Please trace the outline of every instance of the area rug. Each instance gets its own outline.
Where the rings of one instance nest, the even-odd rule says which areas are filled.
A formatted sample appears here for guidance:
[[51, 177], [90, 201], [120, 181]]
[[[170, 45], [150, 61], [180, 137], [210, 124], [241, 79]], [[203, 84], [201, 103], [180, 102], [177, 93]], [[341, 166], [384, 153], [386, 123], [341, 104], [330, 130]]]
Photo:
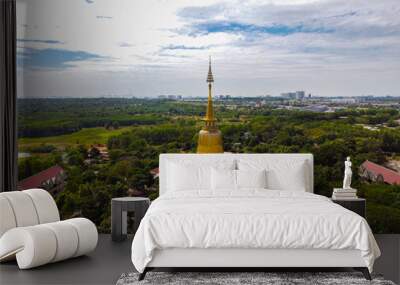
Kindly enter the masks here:
[[327, 285], [356, 285], [360, 284], [377, 285], [396, 285], [392, 281], [384, 280], [382, 276], [377, 275], [373, 275], [373, 281], [366, 280], [361, 273], [355, 272], [320, 272], [316, 273], [308, 272], [148, 272], [144, 280], [138, 282], [138, 273], [134, 273], [122, 274], [116, 284], [119, 285], [139, 285], [153, 284], [162, 285], [166, 284], [177, 285], [195, 284], [232, 285], [262, 284], [273, 285], [322, 284]]

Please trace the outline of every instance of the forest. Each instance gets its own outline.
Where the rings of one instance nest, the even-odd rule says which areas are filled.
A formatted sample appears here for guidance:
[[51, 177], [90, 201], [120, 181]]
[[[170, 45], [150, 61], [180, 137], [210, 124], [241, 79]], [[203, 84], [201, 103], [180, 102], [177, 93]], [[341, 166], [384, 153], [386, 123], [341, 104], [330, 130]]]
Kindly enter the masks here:
[[[55, 164], [61, 165], [67, 172], [65, 189], [55, 198], [63, 217], [85, 216], [95, 222], [101, 232], [110, 232], [110, 201], [112, 197], [125, 196], [133, 190], [154, 199], [158, 196], [158, 179], [153, 177], [151, 170], [157, 167], [159, 153], [195, 152], [198, 132], [202, 126], [201, 118], [205, 112], [205, 102], [163, 100], [94, 98], [96, 99], [19, 99], [19, 139], [20, 151], [28, 152], [31, 156], [19, 159], [19, 178], [23, 179]], [[323, 113], [278, 109], [268, 104], [258, 108], [247, 104], [245, 99], [228, 102], [216, 101], [214, 105], [219, 127], [222, 132], [225, 152], [239, 153], [312, 153], [314, 157], [314, 192], [321, 195], [331, 196], [332, 188], [341, 186], [345, 157], [351, 156], [353, 163], [353, 186], [359, 190], [359, 196], [367, 198], [367, 219], [375, 233], [400, 233], [400, 186], [363, 181], [357, 174], [359, 165], [367, 159], [382, 165], [391, 160], [398, 160], [400, 151], [400, 130], [396, 122], [400, 117], [398, 110], [392, 108], [374, 107], [363, 108], [349, 107], [328, 113]], [[103, 143], [108, 147], [109, 159], [104, 161], [92, 145]], [[365, 126], [380, 126], [373, 130]]]

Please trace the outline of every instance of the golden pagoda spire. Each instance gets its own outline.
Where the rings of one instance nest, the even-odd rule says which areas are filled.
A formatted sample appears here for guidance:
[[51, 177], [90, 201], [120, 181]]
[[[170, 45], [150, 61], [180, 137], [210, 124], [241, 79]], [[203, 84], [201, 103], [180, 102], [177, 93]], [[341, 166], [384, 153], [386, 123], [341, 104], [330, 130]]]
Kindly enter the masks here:
[[211, 128], [215, 126], [215, 122], [214, 115], [212, 97], [212, 84], [214, 81], [211, 66], [211, 55], [209, 58], [209, 66], [207, 78], [206, 82], [208, 83], [208, 98], [207, 109], [205, 119], [204, 119], [206, 123], [205, 128]]
[[209, 66], [207, 78], [206, 82], [208, 83], [208, 94], [207, 109], [206, 114], [204, 119], [205, 125], [203, 129], [199, 133], [197, 153], [223, 153], [222, 138], [221, 132], [218, 129], [215, 124], [216, 120], [214, 116], [212, 97], [212, 84], [214, 80], [211, 67], [211, 56], [209, 59]]

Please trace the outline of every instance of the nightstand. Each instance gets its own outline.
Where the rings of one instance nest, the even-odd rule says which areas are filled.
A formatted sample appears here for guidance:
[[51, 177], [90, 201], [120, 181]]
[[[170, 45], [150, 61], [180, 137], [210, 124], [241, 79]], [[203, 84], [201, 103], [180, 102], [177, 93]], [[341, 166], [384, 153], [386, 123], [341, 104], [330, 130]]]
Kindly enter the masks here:
[[358, 214], [364, 218], [366, 218], [366, 199], [362, 198], [354, 198], [352, 199], [332, 199], [333, 202], [338, 204], [345, 208], [354, 212]]
[[138, 197], [122, 197], [118, 198], [113, 198], [111, 202], [111, 235], [113, 241], [124, 241], [127, 237], [127, 212], [134, 212], [134, 227], [133, 231], [136, 232], [142, 219], [144, 216], [150, 204], [150, 200], [148, 198]]

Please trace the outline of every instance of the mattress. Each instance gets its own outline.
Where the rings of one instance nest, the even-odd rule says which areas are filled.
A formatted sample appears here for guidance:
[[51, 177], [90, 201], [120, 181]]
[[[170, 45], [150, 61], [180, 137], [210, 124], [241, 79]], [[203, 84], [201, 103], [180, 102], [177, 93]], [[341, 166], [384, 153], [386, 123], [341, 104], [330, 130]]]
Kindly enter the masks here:
[[187, 191], [166, 193], [154, 201], [143, 219], [134, 238], [132, 245], [132, 261], [136, 269], [141, 273], [152, 260], [156, 250], [171, 249], [175, 248], [182, 249], [316, 249], [349, 250], [359, 250], [367, 267], [372, 271], [374, 260], [379, 257], [380, 252], [369, 226], [364, 218], [332, 202], [326, 197], [306, 192], [257, 189], [248, 189], [239, 191], [215, 193], [209, 195], [195, 191]]

